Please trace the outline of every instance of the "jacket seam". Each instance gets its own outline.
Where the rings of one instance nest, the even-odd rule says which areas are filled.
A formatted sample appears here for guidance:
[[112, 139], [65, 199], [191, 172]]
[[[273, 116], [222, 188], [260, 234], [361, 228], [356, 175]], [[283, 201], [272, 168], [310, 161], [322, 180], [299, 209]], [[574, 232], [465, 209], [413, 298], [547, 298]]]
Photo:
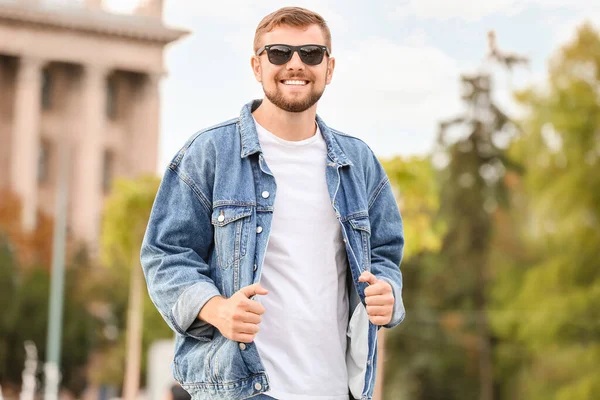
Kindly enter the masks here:
[[258, 378], [264, 377], [266, 373], [258, 372], [247, 377], [233, 381], [227, 381], [215, 383], [207, 382], [192, 382], [183, 384], [182, 386], [197, 389], [213, 389], [215, 388], [228, 390], [226, 389], [241, 387], [247, 382], [251, 382]]
[[196, 197], [204, 207], [208, 211], [206, 212], [212, 213], [212, 209], [211, 204], [206, 197], [197, 186], [189, 176], [181, 171], [177, 168], [172, 165], [168, 168], [176, 174], [178, 178], [188, 186], [196, 196]]
[[369, 216], [368, 212], [364, 211], [361, 211], [341, 218], [341, 222], [345, 222], [352, 219], [357, 218], [364, 218]]
[[184, 146], [179, 152], [175, 158], [170, 164], [170, 167], [177, 167], [183, 158], [188, 149], [198, 137], [202, 134], [237, 123], [240, 117], [236, 117], [218, 124], [201, 130], [192, 135], [192, 136]]
[[386, 176], [378, 186], [374, 193], [374, 194], [368, 204], [369, 211], [385, 187], [389, 182], [389, 178]]
[[178, 333], [182, 335], [186, 336], [187, 334], [179, 325], [176, 321], [173, 314], [172, 310], [170, 310], [169, 313], [169, 318], [173, 326]]
[[335, 128], [328, 127], [332, 132], [338, 135], [346, 137], [355, 139], [360, 141], [366, 144], [367, 143], [363, 140], [357, 137], [340, 131], [335, 129]]

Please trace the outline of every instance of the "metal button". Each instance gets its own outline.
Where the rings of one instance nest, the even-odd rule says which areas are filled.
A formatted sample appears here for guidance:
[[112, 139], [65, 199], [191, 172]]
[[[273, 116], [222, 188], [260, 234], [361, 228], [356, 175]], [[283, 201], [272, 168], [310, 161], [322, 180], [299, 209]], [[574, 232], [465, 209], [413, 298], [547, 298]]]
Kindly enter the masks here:
[[219, 214], [218, 220], [219, 222], [223, 222], [225, 218], [225, 216], [221, 214], [220, 216]]
[[266, 199], [267, 198], [271, 195], [270, 194], [268, 191], [263, 191], [262, 193], [262, 197]]
[[254, 271], [258, 270], [257, 269], [257, 264], [254, 264]]
[[257, 390], [261, 390], [262, 388], [262, 387], [261, 383], [257, 382], [256, 384], [255, 382], [254, 388]]
[[264, 229], [260, 226], [258, 226], [256, 230], [256, 232], [260, 234], [263, 230]]
[[246, 347], [245, 343], [239, 343], [239, 347], [242, 351], [246, 349]]

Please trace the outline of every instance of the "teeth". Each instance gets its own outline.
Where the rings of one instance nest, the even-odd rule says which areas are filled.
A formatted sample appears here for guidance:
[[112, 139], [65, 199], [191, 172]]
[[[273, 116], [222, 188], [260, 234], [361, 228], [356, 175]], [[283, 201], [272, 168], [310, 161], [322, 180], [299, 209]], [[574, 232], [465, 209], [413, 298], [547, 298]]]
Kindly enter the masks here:
[[298, 80], [285, 80], [283, 83], [287, 85], [305, 85], [307, 83], [306, 81]]

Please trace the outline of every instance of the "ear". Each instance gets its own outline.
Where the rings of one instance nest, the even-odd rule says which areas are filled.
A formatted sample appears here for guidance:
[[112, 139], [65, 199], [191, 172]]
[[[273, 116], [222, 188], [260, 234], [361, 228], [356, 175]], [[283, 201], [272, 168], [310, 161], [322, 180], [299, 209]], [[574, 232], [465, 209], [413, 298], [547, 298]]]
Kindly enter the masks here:
[[253, 55], [250, 60], [252, 69], [256, 80], [259, 82], [262, 82], [262, 67], [260, 63], [259, 57], [255, 55]]
[[335, 66], [335, 58], [331, 57], [328, 60], [327, 71], [326, 80], [326, 84], [328, 84], [330, 83], [332, 79], [333, 73]]

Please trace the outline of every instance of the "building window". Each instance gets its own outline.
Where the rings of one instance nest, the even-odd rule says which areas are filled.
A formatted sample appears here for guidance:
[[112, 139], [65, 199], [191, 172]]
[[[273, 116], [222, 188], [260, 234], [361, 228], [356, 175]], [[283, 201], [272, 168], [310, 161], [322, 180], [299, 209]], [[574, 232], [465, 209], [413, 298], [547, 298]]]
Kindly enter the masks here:
[[38, 183], [45, 183], [48, 181], [50, 173], [49, 174], [50, 162], [50, 144], [46, 140], [42, 140], [40, 146], [38, 164]]
[[106, 114], [109, 119], [113, 120], [117, 119], [117, 84], [116, 80], [114, 76], [113, 76], [108, 79], [106, 88], [107, 92], [106, 97]]
[[44, 68], [42, 71], [42, 83], [41, 104], [43, 110], [49, 110], [52, 106], [52, 88], [53, 90], [52, 74], [48, 68]]
[[114, 170], [114, 155], [112, 151], [104, 151], [103, 170], [103, 187], [104, 193], [109, 193], [111, 186], [113, 178]]

